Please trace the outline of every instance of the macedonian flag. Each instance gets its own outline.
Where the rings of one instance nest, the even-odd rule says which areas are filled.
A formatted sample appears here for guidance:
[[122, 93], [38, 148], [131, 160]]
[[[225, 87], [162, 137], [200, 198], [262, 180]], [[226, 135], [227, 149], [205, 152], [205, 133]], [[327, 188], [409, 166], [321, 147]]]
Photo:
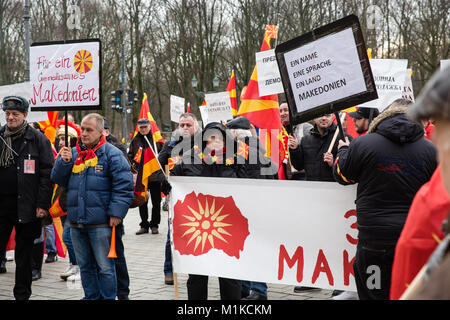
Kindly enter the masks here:
[[[254, 126], [264, 129], [277, 129], [281, 130], [281, 122], [278, 102], [278, 98], [277, 94], [260, 97], [259, 94], [257, 72], [257, 68], [255, 66], [246, 90], [241, 99], [241, 103], [237, 115], [246, 117]], [[270, 37], [268, 37], [266, 32], [261, 48], [261, 51], [270, 50]]]
[[232, 114], [233, 116], [237, 115], [238, 110], [237, 109], [236, 87], [235, 82], [235, 77], [234, 70], [233, 70], [228, 84], [226, 90], [228, 92], [229, 92], [231, 102]]
[[[161, 134], [161, 132], [156, 123], [151, 113], [150, 113], [148, 101], [146, 92], [145, 94], [144, 92], [144, 97], [143, 97], [141, 109], [139, 115], [138, 120], [143, 119], [145, 118], [149, 120], [153, 139], [153, 141], [158, 142], [165, 143], [165, 142]], [[136, 136], [138, 132], [138, 125], [136, 125], [135, 131], [133, 136]]]

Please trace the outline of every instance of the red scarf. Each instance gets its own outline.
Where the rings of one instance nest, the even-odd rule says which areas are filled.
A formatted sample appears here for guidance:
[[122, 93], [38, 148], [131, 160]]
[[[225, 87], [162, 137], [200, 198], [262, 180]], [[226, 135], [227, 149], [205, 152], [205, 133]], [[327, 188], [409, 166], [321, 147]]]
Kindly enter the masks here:
[[99, 141], [95, 147], [91, 149], [89, 149], [82, 151], [78, 141], [76, 147], [76, 148], [78, 155], [72, 170], [73, 173], [80, 173], [85, 170], [86, 167], [94, 167], [98, 164], [98, 159], [95, 153], [98, 149], [106, 143], [106, 138], [102, 135]]

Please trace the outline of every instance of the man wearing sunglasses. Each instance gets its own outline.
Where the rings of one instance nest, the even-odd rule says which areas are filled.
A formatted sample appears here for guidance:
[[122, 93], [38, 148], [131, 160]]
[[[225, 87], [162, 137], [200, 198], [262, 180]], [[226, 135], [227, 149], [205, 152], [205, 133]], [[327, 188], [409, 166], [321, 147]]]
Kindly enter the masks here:
[[15, 300], [28, 300], [31, 294], [32, 274], [32, 263], [31, 259], [34, 239], [39, 237], [41, 233], [41, 222], [50, 206], [52, 191], [52, 183], [50, 179], [50, 174], [54, 161], [50, 141], [41, 133], [27, 124], [27, 119], [29, 105], [26, 99], [16, 96], [8, 96], [3, 99], [2, 108], [5, 113], [6, 123], [0, 130], [0, 248], [5, 248], [10, 236], [13, 226], [16, 231], [15, 240], [16, 244], [15, 253], [16, 270], [14, 292]]

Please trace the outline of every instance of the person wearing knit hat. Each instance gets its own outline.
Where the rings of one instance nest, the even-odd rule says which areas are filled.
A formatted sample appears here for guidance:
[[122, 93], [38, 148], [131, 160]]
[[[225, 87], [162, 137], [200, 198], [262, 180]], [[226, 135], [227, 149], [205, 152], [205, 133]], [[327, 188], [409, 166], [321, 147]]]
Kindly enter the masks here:
[[28, 300], [31, 295], [32, 273], [32, 255], [34, 239], [39, 238], [41, 234], [41, 228], [42, 219], [46, 216], [46, 212], [50, 207], [52, 192], [52, 183], [49, 179], [54, 160], [50, 141], [40, 132], [29, 126], [26, 119], [28, 114], [29, 104], [25, 98], [18, 96], [8, 96], [3, 99], [2, 108], [5, 113], [6, 125], [0, 128], [0, 175], [1, 179], [0, 188], [0, 248], [6, 248], [13, 226], [16, 232], [15, 238], [16, 244], [15, 250], [16, 272], [13, 292], [16, 300]]
[[[65, 146], [65, 125], [61, 124], [57, 130], [56, 132], [55, 147], [57, 147], [57, 151], [58, 151], [63, 147]], [[69, 124], [68, 127], [68, 133], [70, 145], [72, 147], [74, 147], [79, 136], [77, 130]]]

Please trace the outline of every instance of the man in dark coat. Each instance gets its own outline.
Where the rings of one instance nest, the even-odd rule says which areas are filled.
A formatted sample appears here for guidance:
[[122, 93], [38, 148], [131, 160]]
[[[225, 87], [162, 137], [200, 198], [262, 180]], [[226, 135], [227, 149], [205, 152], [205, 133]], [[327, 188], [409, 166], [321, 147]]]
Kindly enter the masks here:
[[13, 226], [17, 232], [15, 238], [16, 244], [15, 251], [16, 273], [14, 291], [14, 295], [17, 300], [28, 300], [31, 294], [32, 274], [32, 252], [34, 239], [39, 237], [41, 233], [41, 221], [50, 207], [52, 192], [52, 184], [50, 176], [54, 160], [50, 141], [41, 133], [27, 124], [26, 118], [28, 114], [29, 105], [27, 100], [21, 97], [11, 96], [4, 98], [2, 104], [6, 119], [6, 125], [0, 129], [0, 248], [6, 248]]
[[[288, 144], [292, 164], [296, 170], [305, 170], [307, 181], [327, 181], [334, 182], [332, 169], [334, 160], [337, 153], [337, 138], [330, 152], [328, 150], [336, 130], [337, 130], [337, 125], [333, 123], [334, 114], [327, 114], [314, 119], [315, 125], [310, 131], [310, 134], [303, 137], [299, 143], [295, 136], [290, 136]], [[351, 140], [351, 135], [345, 134]]]
[[[171, 139], [165, 143], [161, 151], [158, 156], [158, 161], [164, 171], [167, 164], [170, 170], [172, 170], [175, 164], [182, 156], [185, 151], [191, 150], [194, 146], [194, 137], [197, 133], [201, 132], [196, 116], [190, 113], [184, 113], [180, 115], [178, 127], [172, 135]], [[165, 252], [164, 272], [165, 278], [165, 284], [170, 285], [174, 285], [173, 274], [170, 241], [170, 230], [168, 230]], [[168, 194], [169, 191], [164, 188], [168, 186], [168, 183], [163, 173], [159, 170], [154, 173], [162, 184], [162, 192]]]
[[[152, 212], [150, 222], [148, 220], [149, 217], [148, 212], [148, 201], [147, 201], [139, 207], [139, 211], [141, 219], [140, 228], [136, 233], [138, 235], [149, 233], [150, 228], [153, 235], [159, 233], [158, 229], [161, 217], [161, 186], [159, 181], [152, 175], [149, 180], [148, 187], [150, 194], [152, 205]], [[153, 139], [149, 120], [145, 118], [138, 121], [138, 132], [131, 142], [128, 153], [128, 158], [132, 164], [136, 171], [141, 157], [137, 154], [147, 147], [147, 140], [150, 144], [151, 148], [154, 148]], [[156, 152], [160, 151], [163, 143], [157, 143], [157, 150], [153, 150]]]
[[408, 107], [390, 107], [373, 120], [366, 135], [358, 137], [351, 142], [339, 140], [339, 149], [333, 171], [336, 181], [344, 185], [358, 183], [356, 203], [358, 233], [358, 240], [356, 256], [353, 266], [358, 294], [360, 299], [389, 299], [392, 266], [396, 244], [404, 224], [412, 201], [419, 188], [430, 179], [437, 165], [436, 158], [436, 150], [432, 143], [424, 138], [424, 130], [420, 124], [409, 120], [406, 115]]

